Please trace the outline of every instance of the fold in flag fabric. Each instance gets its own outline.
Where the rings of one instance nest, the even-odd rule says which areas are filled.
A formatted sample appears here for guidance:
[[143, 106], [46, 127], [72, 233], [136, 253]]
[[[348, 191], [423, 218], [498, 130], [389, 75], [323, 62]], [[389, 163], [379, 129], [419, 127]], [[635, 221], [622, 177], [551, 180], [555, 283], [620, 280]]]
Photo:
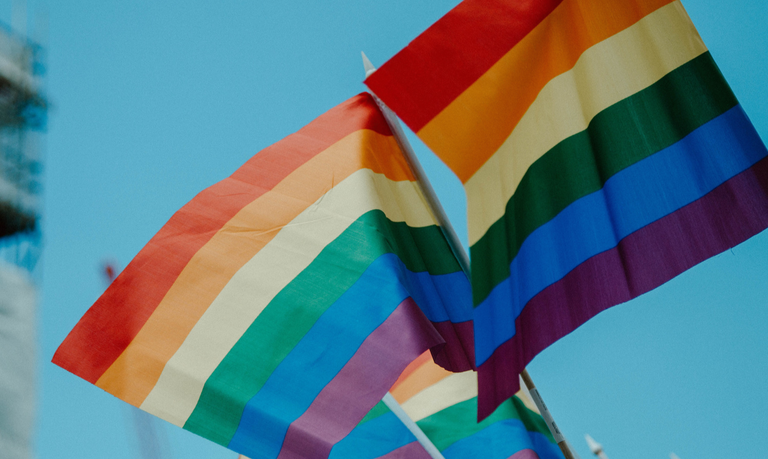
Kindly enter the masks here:
[[331, 446], [348, 434], [383, 396], [408, 364], [429, 348], [446, 361], [461, 362], [462, 343], [452, 352], [439, 331], [451, 330], [443, 321], [472, 313], [469, 283], [449, 247], [383, 117], [369, 94], [361, 94], [330, 110], [298, 132], [258, 153], [227, 179], [203, 191], [180, 210], [140, 252], [73, 329], [52, 358], [56, 364], [137, 407], [251, 458], [326, 458]]
[[746, 240], [768, 227], [768, 165], [765, 148], [720, 72], [679, 1], [661, 0], [465, 0], [369, 77], [365, 83], [461, 178], [467, 195], [476, 352], [480, 388], [479, 417], [484, 417], [518, 390], [518, 375], [535, 355], [604, 309], [627, 301], [662, 284], [695, 265]]
[[[443, 455], [447, 459], [563, 459], [562, 453], [530, 398], [522, 391], [503, 403], [487, 418], [480, 423], [476, 422], [477, 402], [477, 372], [450, 373], [434, 364], [426, 353], [409, 365], [391, 389], [392, 396]], [[354, 430], [332, 449], [330, 459], [431, 459], [412, 434], [383, 402], [375, 406]]]

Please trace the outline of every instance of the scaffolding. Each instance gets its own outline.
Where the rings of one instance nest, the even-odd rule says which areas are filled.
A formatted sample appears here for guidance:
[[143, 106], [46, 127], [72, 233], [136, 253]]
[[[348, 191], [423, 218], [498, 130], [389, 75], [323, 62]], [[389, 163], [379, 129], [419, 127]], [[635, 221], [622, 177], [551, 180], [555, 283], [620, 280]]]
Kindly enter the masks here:
[[40, 233], [39, 226], [42, 161], [41, 157], [40, 136], [46, 125], [47, 103], [41, 92], [41, 79], [45, 68], [43, 64], [44, 52], [40, 46], [0, 25], [0, 259], [10, 262], [32, 271], [38, 259], [40, 250]]
[[36, 392], [35, 379], [37, 288], [35, 280], [35, 267], [39, 258], [41, 237], [39, 229], [42, 161], [41, 138], [46, 125], [47, 103], [42, 95], [43, 49], [25, 37], [0, 24], [0, 456], [17, 459], [33, 458], [34, 419]]

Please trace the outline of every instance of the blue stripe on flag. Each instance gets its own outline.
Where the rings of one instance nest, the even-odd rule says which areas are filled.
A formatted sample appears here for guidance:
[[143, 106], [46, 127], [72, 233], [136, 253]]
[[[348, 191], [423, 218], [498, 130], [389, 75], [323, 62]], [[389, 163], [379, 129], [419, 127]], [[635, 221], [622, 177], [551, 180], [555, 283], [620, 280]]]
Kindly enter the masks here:
[[562, 453], [557, 445], [553, 443], [544, 435], [538, 432], [529, 432], [521, 421], [516, 419], [507, 419], [493, 424], [475, 434], [458, 441], [441, 452], [446, 459], [506, 459], [519, 451], [526, 449], [534, 450], [540, 459], [563, 459]]
[[758, 135], [740, 106], [736, 106], [693, 132], [677, 143], [612, 176], [601, 190], [575, 201], [549, 222], [535, 230], [523, 243], [517, 256], [510, 265], [510, 276], [494, 288], [490, 295], [475, 309], [476, 355], [478, 366], [486, 361], [497, 347], [515, 335], [515, 320], [527, 302], [545, 288], [563, 278], [566, 274], [591, 257], [614, 247], [626, 236], [700, 198], [727, 180], [750, 167], [768, 154]]
[[247, 403], [239, 425], [228, 447], [248, 456], [262, 458], [277, 458], [288, 428], [296, 419], [304, 413], [323, 388], [334, 378], [370, 334], [385, 321], [400, 303], [410, 296], [422, 307], [429, 311], [439, 311], [445, 303], [432, 283], [457, 283], [466, 278], [463, 272], [434, 276], [424, 273], [411, 273], [395, 254], [385, 254], [373, 261], [355, 284], [330, 306], [295, 347], [277, 367], [257, 394]]
[[416, 438], [392, 412], [388, 412], [357, 427], [346, 437], [333, 447], [329, 459], [374, 459], [389, 453], [416, 440]]

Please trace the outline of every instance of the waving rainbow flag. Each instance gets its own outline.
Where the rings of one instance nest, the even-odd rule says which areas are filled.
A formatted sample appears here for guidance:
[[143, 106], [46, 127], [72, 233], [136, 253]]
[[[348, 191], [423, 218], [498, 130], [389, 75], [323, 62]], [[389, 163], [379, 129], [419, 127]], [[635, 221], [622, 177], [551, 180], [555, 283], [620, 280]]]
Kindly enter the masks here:
[[[406, 413], [420, 428], [446, 459], [562, 459], [563, 455], [533, 403], [523, 390], [504, 403], [492, 415], [481, 422], [476, 422], [477, 404], [477, 376], [476, 372], [449, 373], [432, 362], [427, 353], [407, 367], [390, 391]], [[384, 403], [379, 403], [350, 434], [333, 448], [329, 459], [429, 459], [430, 457], [413, 435]]]
[[477, 361], [480, 384], [480, 417], [484, 417], [518, 390], [518, 374], [536, 354], [602, 310], [647, 292], [695, 265], [745, 240], [768, 227], [768, 165], [765, 148], [722, 76], [679, 1], [663, 0], [465, 0], [369, 77], [365, 82], [462, 180], [467, 196]]
[[471, 314], [469, 282], [458, 265], [380, 111], [368, 94], [361, 94], [329, 111], [301, 130], [257, 154], [227, 179], [203, 191], [177, 213], [141, 251], [74, 328], [54, 356], [53, 362], [129, 403], [170, 422], [255, 459], [319, 457], [354, 428], [383, 396], [408, 364], [430, 347], [438, 354], [452, 352], [451, 361], [469, 360], [459, 342], [446, 345], [438, 330], [450, 330], [448, 318]]

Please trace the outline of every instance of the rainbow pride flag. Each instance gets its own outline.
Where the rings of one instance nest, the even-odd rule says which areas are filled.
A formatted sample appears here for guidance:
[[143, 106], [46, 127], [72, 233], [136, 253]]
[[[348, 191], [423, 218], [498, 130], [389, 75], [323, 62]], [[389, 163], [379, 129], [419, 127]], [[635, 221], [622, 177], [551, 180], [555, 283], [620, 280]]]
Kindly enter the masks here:
[[[522, 391], [503, 403], [493, 414], [480, 423], [476, 422], [477, 404], [477, 376], [476, 372], [450, 373], [434, 364], [426, 353], [409, 365], [390, 390], [392, 395], [443, 455], [447, 459], [562, 459], [563, 455], [551, 435], [543, 419], [526, 393]], [[332, 449], [330, 459], [430, 459], [415, 437], [383, 402], [374, 407], [355, 429]]]
[[465, 0], [370, 76], [365, 82], [463, 181], [468, 201], [468, 220], [481, 419], [518, 390], [518, 374], [535, 355], [604, 309], [627, 301], [662, 284], [695, 265], [746, 240], [768, 227], [768, 164], [765, 147], [716, 66], [679, 0]]
[[255, 459], [319, 457], [350, 432], [383, 396], [408, 364], [430, 347], [437, 354], [454, 353], [447, 361], [469, 363], [460, 342], [447, 344], [439, 331], [452, 330], [448, 316], [468, 319], [472, 311], [469, 283], [442, 234], [403, 155], [371, 96], [363, 93], [335, 107], [298, 132], [260, 152], [228, 178], [203, 191], [176, 213], [140, 252], [74, 328], [52, 358], [56, 364], [129, 403], [174, 424]]

